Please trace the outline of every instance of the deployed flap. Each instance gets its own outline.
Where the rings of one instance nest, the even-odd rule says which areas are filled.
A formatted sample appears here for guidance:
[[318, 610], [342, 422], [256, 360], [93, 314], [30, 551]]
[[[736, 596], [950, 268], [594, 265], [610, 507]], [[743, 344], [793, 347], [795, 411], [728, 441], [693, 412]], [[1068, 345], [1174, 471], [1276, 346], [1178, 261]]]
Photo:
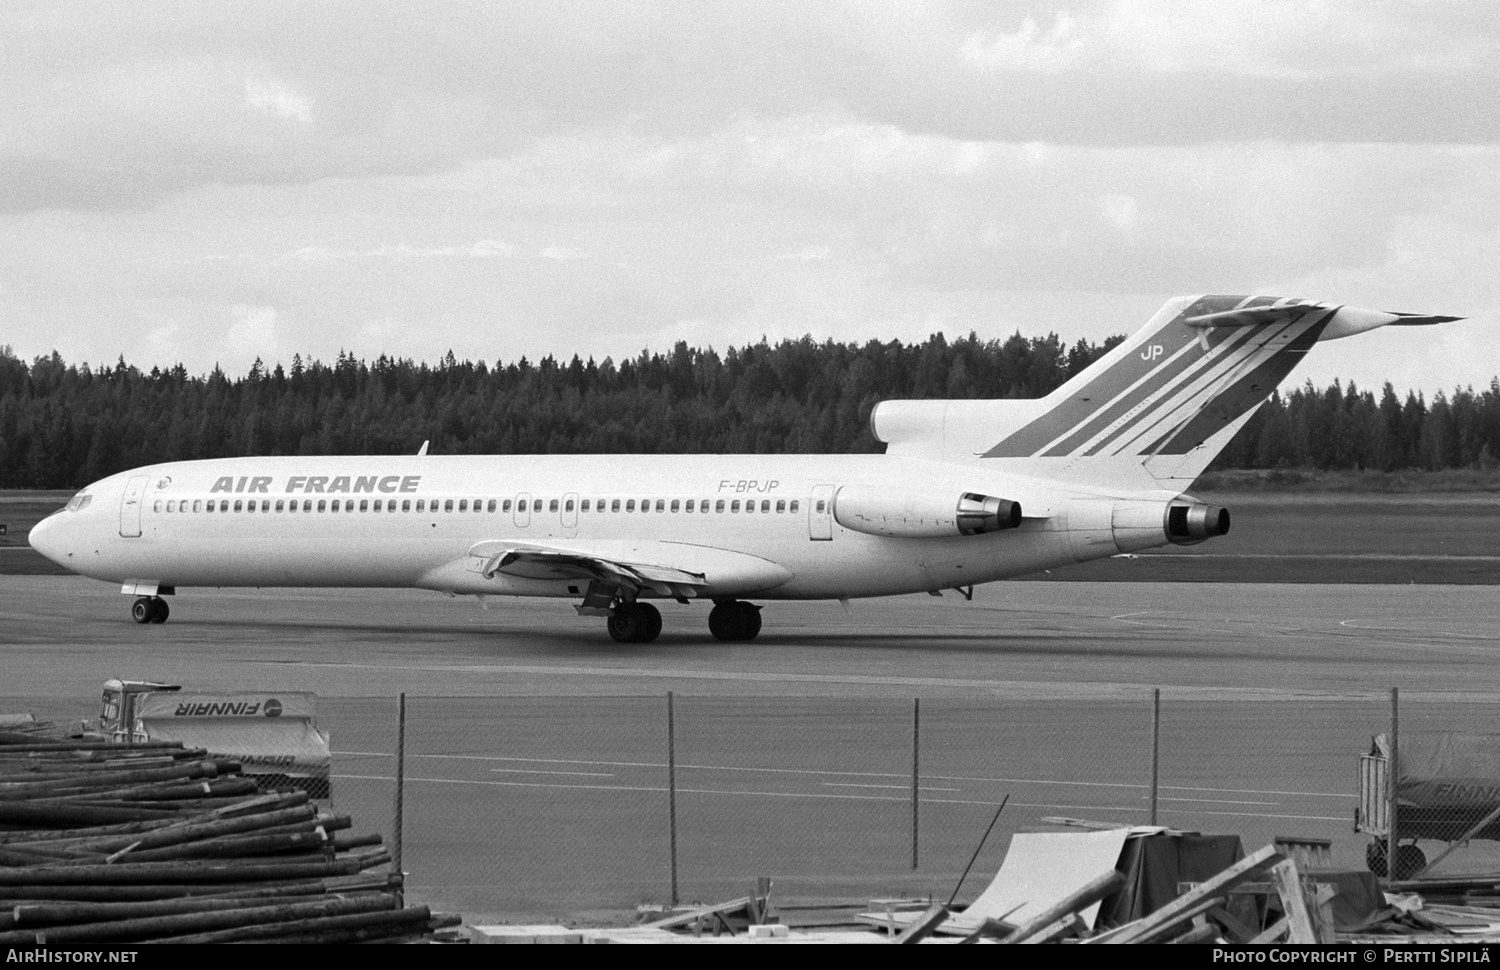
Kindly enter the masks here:
[[496, 573], [532, 579], [592, 579], [614, 585], [654, 591], [664, 596], [695, 596], [704, 591], [763, 589], [781, 585], [793, 577], [787, 568], [752, 555], [690, 544], [651, 540], [559, 545], [490, 540], [473, 544], [468, 555], [484, 561], [479, 572], [488, 578]]

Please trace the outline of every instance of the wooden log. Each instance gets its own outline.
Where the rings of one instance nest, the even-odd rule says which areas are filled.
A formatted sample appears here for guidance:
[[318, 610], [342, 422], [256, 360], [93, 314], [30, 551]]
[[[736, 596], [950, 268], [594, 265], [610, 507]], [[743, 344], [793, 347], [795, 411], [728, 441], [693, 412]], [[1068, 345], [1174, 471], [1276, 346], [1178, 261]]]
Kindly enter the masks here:
[[320, 879], [250, 882], [249, 883], [157, 884], [109, 885], [102, 886], [73, 884], [7, 887], [0, 891], [0, 905], [11, 906], [43, 902], [111, 902], [142, 901], [190, 897], [271, 895], [280, 896], [328, 894], [327, 881]]
[[84, 865], [19, 869], [0, 869], [0, 886], [169, 884], [173, 882], [194, 883], [220, 883], [254, 881], [280, 881], [356, 874], [362, 867], [360, 859], [336, 859], [316, 862], [277, 862], [225, 860], [177, 862], [147, 862], [130, 865]]
[[0, 933], [0, 945], [30, 944], [40, 942], [50, 945], [97, 941], [124, 942], [141, 942], [169, 936], [247, 928], [267, 924], [281, 925], [310, 918], [349, 914], [369, 915], [394, 908], [397, 903], [393, 896], [373, 896], [354, 899], [331, 899], [253, 907], [58, 926], [45, 929], [20, 929]]
[[99, 808], [58, 804], [33, 805], [20, 801], [0, 801], [0, 823], [31, 828], [66, 828], [72, 825], [97, 825], [118, 822], [147, 821], [157, 819], [175, 820], [179, 815], [178, 811], [141, 807], [119, 808]]
[[0, 782], [0, 800], [23, 799], [47, 793], [57, 793], [75, 788], [81, 789], [117, 787], [122, 784], [148, 783], [161, 780], [204, 777], [213, 778], [221, 774], [219, 764], [210, 760], [200, 760], [163, 768], [133, 769], [92, 774], [85, 781], [82, 777], [46, 780], [35, 782]]
[[1015, 930], [1002, 940], [1003, 943], [1019, 943], [1067, 915], [1078, 912], [1119, 890], [1125, 883], [1125, 877], [1116, 870], [1111, 869], [1020, 924]]
[[[310, 805], [303, 804], [273, 811], [222, 818], [199, 816], [198, 820], [188, 819], [142, 833], [131, 832], [107, 837], [101, 837], [70, 843], [89, 849], [110, 854], [136, 842], [141, 849], [152, 849], [202, 839], [291, 826], [292, 831], [302, 830], [297, 827], [309, 825], [316, 815], [316, 809]], [[33, 843], [10, 843], [13, 847], [24, 848]], [[38, 845], [57, 844], [55, 840], [41, 840]]]
[[127, 902], [68, 902], [20, 904], [10, 907], [8, 915], [17, 928], [31, 928], [83, 923], [108, 922], [118, 920], [249, 908], [276, 905], [288, 895], [267, 894], [256, 896], [187, 896], [170, 899]]
[[333, 850], [331, 838], [322, 832], [310, 830], [305, 832], [296, 832], [267, 835], [260, 834], [206, 839], [158, 848], [132, 850], [126, 858], [132, 863], [181, 859], [218, 858], [244, 858], [297, 852], [302, 853], [314, 852], [331, 856]]
[[322, 916], [242, 926], [187, 936], [157, 937], [148, 940], [155, 943], [185, 943], [189, 944], [237, 942], [253, 940], [270, 940], [329, 931], [382, 928], [392, 930], [401, 927], [425, 926], [431, 918], [430, 911], [424, 905], [413, 908], [339, 915]]

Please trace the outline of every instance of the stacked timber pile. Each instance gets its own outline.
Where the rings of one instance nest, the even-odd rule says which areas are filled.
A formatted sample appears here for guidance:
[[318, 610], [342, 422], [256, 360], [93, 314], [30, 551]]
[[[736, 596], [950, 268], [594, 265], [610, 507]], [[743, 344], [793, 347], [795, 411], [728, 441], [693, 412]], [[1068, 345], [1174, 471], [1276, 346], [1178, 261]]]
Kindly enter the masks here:
[[302, 942], [407, 941], [427, 938], [460, 920], [402, 904], [400, 876], [369, 871], [391, 861], [378, 835], [350, 837], [351, 818], [321, 811], [304, 792], [262, 792], [255, 780], [240, 776], [238, 763], [206, 758], [206, 752], [163, 741], [127, 746], [43, 737], [33, 732], [0, 731], [0, 944], [100, 942]]

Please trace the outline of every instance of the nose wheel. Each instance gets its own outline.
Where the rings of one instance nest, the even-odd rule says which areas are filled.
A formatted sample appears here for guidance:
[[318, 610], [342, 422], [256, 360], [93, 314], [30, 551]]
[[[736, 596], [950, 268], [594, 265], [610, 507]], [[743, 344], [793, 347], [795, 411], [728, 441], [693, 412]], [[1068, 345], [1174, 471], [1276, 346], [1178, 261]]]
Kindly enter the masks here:
[[761, 629], [760, 607], [748, 602], [731, 600], [717, 603], [711, 611], [709, 618], [709, 626], [711, 634], [720, 641], [747, 641], [755, 639]]
[[171, 612], [166, 601], [160, 597], [139, 597], [133, 603], [131, 609], [132, 620], [140, 624], [160, 624], [166, 622]]

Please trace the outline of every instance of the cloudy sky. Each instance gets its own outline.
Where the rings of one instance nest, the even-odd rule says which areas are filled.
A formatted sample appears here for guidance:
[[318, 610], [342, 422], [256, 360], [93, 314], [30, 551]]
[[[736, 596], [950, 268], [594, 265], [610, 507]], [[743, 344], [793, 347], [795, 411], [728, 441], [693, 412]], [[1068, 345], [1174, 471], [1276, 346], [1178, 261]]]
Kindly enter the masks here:
[[1267, 293], [1384, 309], [1470, 316], [1441, 328], [1389, 330], [1320, 347], [1297, 376], [1426, 390], [1488, 384], [1500, 366], [1500, 5], [1490, 0], [1097, 0], [1093, 2], [568, 2], [11, 2], [0, 4], [0, 342], [26, 358], [58, 349], [68, 360], [244, 371], [255, 357], [289, 363], [292, 354], [484, 358], [602, 356], [790, 337], [920, 340], [932, 332], [1100, 337], [1137, 328], [1166, 297], [1183, 293]]

